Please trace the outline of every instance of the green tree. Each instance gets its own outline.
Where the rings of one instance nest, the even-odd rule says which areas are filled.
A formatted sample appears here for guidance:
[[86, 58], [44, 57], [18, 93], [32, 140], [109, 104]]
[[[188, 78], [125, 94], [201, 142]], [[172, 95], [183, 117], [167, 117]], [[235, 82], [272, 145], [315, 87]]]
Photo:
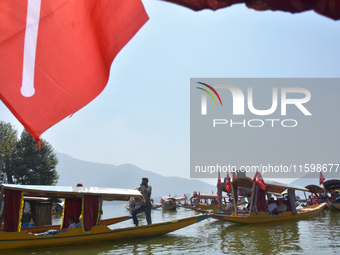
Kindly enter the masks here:
[[38, 144], [30, 134], [25, 130], [21, 134], [21, 139], [17, 142], [16, 158], [16, 162], [14, 164], [15, 169], [13, 179], [17, 184], [46, 185], [55, 185], [59, 177], [57, 173], [56, 168], [58, 161], [56, 154], [54, 152], [53, 148], [46, 140], [42, 139], [41, 142], [41, 149], [39, 150]]
[[3, 161], [2, 170], [6, 173], [8, 181], [8, 183], [14, 183], [13, 180], [12, 176], [14, 175], [14, 169], [13, 162], [15, 162], [17, 149], [16, 144], [17, 146], [18, 138], [18, 133], [10, 123], [5, 123], [4, 121], [0, 121], [0, 161], [1, 159], [1, 155], [3, 155]]

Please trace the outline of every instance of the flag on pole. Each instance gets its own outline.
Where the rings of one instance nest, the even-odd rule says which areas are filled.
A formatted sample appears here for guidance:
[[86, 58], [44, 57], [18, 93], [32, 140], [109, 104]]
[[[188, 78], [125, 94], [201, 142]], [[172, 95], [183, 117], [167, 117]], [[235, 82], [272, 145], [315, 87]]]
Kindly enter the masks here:
[[227, 172], [226, 182], [225, 187], [228, 192], [229, 193], [230, 193], [232, 189], [231, 185], [231, 181], [229, 176], [229, 172]]
[[33, 0], [23, 0], [19, 1], [7, 0], [1, 0], [0, 5], [1, 14], [0, 19], [0, 71], [1, 75], [0, 84], [0, 99], [9, 109], [35, 139], [39, 143], [41, 134], [64, 118], [73, 114], [97, 97], [103, 90], [108, 82], [111, 65], [116, 56], [146, 22], [148, 18], [141, 0], [88, 0], [84, 1], [74, 0], [55, 0], [51, 1]]
[[262, 177], [262, 176], [258, 170], [256, 171], [258, 172], [256, 172], [254, 177], [253, 180], [254, 181], [264, 190], [266, 189], [266, 185]]
[[323, 176], [322, 172], [320, 172], [319, 185], [320, 185], [325, 181], [325, 177]]
[[218, 176], [217, 187], [221, 184], [221, 181], [220, 172], [218, 172]]

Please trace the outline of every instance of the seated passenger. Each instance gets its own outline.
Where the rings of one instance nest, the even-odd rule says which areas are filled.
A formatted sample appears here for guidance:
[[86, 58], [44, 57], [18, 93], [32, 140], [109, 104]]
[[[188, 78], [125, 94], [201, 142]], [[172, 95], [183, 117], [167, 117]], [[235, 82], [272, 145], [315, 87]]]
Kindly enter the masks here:
[[277, 214], [277, 205], [274, 199], [275, 198], [271, 198], [268, 203], [269, 203], [268, 206], [268, 211], [273, 214]]
[[69, 219], [69, 228], [77, 228], [77, 223], [75, 223], [75, 219], [74, 216], [70, 216]]
[[339, 191], [336, 191], [336, 196], [335, 194], [336, 200], [336, 202], [339, 203], [340, 201], [340, 195]]
[[287, 207], [283, 202], [281, 199], [279, 201], [278, 199], [278, 204], [279, 204], [276, 209], [277, 213], [287, 212], [285, 211], [287, 211]]

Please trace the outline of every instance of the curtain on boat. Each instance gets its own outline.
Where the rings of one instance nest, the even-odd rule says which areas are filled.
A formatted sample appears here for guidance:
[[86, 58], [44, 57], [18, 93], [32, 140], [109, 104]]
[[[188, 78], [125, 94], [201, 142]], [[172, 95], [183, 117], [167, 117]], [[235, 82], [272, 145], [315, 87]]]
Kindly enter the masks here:
[[238, 194], [237, 196], [238, 190], [238, 186], [235, 184], [233, 184], [232, 189], [233, 194], [234, 208], [234, 212], [236, 207], [236, 211], [237, 213], [237, 208]]
[[32, 201], [34, 202], [30, 202], [31, 214], [34, 224], [38, 226], [51, 225], [52, 225], [52, 203], [44, 203], [38, 202]]
[[297, 213], [295, 202], [295, 190], [289, 189], [288, 190], [288, 197], [289, 203], [291, 207], [292, 213], [293, 215]]
[[[265, 191], [261, 189], [258, 188], [258, 196], [257, 202], [256, 206], [258, 211], [267, 211], [267, 206], [265, 196]], [[258, 185], [256, 186], [258, 187]]]
[[260, 188], [255, 182], [254, 184], [255, 186], [253, 198], [254, 198], [253, 205], [253, 212], [257, 213], [258, 215], [259, 211], [267, 211], [267, 206], [265, 196], [265, 191]]
[[23, 197], [23, 193], [21, 191], [9, 190], [5, 190], [4, 208], [3, 210], [4, 226], [4, 230], [7, 232], [20, 232], [21, 230], [21, 220], [23, 209], [24, 201]]
[[70, 216], [73, 216], [75, 218], [75, 222], [77, 223], [79, 222], [79, 218], [81, 214], [82, 208], [82, 200], [80, 199], [65, 199], [64, 207], [63, 212], [63, 221], [61, 227], [61, 229], [64, 229], [69, 227], [69, 222], [68, 220]]
[[87, 233], [91, 230], [92, 226], [94, 226], [98, 224], [100, 215], [100, 207], [101, 209], [100, 202], [100, 197], [98, 196], [89, 196], [89, 195], [83, 197], [82, 210], [82, 216], [83, 216], [82, 220], [82, 224], [83, 232]]

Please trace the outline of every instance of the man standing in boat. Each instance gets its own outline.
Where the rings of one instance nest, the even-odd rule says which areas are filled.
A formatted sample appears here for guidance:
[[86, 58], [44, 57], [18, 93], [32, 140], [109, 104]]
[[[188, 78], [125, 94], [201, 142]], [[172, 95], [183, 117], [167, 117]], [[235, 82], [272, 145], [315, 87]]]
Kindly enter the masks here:
[[144, 211], [146, 216], [147, 224], [152, 224], [151, 219], [151, 210], [152, 206], [151, 201], [151, 196], [152, 188], [149, 184], [148, 186], [148, 178], [144, 178], [146, 177], [142, 178], [142, 182], [137, 190], [139, 190], [143, 196], [145, 201], [143, 201], [141, 206], [132, 212], [133, 221], [136, 226], [138, 226], [138, 223], [137, 214], [143, 211]]

